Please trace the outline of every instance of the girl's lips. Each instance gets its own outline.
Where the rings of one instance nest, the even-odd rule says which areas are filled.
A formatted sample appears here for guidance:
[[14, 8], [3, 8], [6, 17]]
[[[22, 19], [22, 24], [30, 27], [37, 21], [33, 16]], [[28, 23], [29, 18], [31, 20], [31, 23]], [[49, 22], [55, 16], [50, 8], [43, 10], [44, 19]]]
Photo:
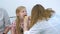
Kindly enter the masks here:
[[26, 16], [28, 15], [24, 15], [24, 17]]
[[28, 15], [23, 15], [26, 16]]

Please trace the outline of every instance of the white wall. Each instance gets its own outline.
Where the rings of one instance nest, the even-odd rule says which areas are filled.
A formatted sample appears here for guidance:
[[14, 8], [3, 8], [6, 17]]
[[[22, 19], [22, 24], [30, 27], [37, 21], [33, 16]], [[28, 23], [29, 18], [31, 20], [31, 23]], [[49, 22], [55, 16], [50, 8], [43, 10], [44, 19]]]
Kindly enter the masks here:
[[21, 5], [26, 6], [28, 13], [29, 16], [30, 14], [31, 8], [36, 4], [40, 4], [44, 6], [46, 8], [51, 8], [57, 12], [57, 14], [60, 14], [60, 6], [59, 8], [60, 4], [60, 1], [59, 3], [60, 0], [4, 0], [0, 0], [0, 8], [5, 8], [7, 11], [9, 15], [10, 16], [14, 16], [15, 15], [15, 11], [18, 6], [23, 6]]

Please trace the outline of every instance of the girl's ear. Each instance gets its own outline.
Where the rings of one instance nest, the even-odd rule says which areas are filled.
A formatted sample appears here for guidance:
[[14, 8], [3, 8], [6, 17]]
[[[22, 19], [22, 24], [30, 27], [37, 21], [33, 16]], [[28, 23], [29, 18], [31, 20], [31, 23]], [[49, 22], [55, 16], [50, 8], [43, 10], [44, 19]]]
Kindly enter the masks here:
[[19, 12], [18, 14], [15, 15], [19, 16]]

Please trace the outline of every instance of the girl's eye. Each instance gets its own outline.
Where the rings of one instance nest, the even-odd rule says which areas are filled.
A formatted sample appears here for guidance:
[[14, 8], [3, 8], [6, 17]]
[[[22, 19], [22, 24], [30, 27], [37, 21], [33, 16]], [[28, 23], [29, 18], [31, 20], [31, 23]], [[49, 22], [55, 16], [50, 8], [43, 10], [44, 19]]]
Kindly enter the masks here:
[[24, 12], [24, 11], [23, 10], [23, 12]]

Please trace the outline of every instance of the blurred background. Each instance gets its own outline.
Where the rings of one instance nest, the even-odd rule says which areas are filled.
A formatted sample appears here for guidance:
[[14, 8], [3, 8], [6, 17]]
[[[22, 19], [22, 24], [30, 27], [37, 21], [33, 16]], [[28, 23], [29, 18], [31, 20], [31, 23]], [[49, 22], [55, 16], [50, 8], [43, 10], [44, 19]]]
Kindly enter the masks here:
[[[60, 19], [60, 0], [0, 0], [0, 8], [3, 8], [7, 11], [10, 18], [12, 24], [12, 20], [13, 22], [15, 20], [14, 16], [16, 16], [15, 13], [17, 7], [21, 6], [25, 6], [27, 10], [28, 16], [30, 16], [32, 7], [36, 4], [40, 4], [44, 6], [46, 10], [46, 8], [51, 8], [56, 12], [56, 16], [58, 16], [54, 19], [58, 19], [56, 18]], [[57, 25], [58, 27], [57, 26], [58, 30], [60, 28], [59, 25]], [[60, 23], [59, 19], [58, 21], [55, 22], [59, 22]], [[12, 34], [10, 32], [7, 34]]]

